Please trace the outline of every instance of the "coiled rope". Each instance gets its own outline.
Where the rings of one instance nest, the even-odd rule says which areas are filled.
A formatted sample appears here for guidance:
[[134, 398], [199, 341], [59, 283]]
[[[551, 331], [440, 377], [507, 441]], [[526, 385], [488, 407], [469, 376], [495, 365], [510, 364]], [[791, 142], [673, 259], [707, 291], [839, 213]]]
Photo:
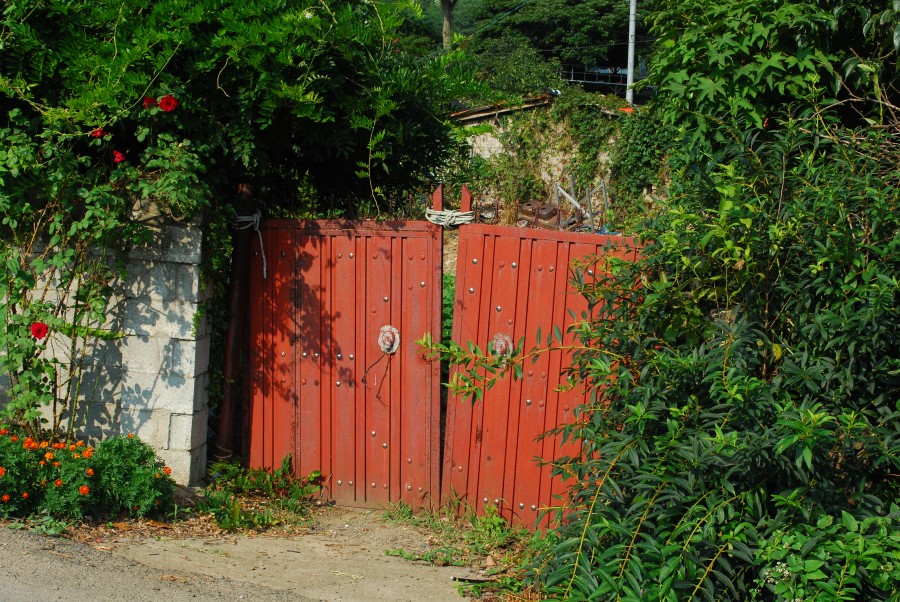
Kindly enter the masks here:
[[453, 227], [474, 222], [474, 215], [473, 211], [437, 210], [426, 208], [426, 219], [435, 224], [445, 227]]

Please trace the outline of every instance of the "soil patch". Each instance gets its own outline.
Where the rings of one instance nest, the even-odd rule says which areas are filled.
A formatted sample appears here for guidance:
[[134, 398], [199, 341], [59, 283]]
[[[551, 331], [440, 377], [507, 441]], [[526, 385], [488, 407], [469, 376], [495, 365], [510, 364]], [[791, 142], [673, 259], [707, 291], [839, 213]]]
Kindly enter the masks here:
[[384, 523], [381, 512], [329, 507], [320, 512], [311, 526], [270, 535], [234, 535], [221, 531], [207, 519], [196, 518], [172, 525], [150, 521], [132, 521], [74, 528], [67, 538], [51, 538], [3, 527], [0, 542], [0, 600], [163, 600], [249, 600], [408, 601], [457, 602], [464, 599], [458, 594], [456, 580], [478, 577], [468, 568], [432, 566], [386, 555], [390, 549], [427, 550], [431, 540], [428, 533], [414, 527]]

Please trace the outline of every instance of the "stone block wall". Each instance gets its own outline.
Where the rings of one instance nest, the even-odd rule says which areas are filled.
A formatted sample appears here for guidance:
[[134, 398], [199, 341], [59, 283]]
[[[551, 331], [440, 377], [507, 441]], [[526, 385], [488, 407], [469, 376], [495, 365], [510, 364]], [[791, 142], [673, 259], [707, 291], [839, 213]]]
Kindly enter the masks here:
[[[95, 441], [111, 435], [132, 433], [154, 447], [172, 471], [173, 478], [180, 484], [194, 485], [204, 476], [207, 450], [209, 337], [201, 307], [206, 298], [200, 284], [202, 231], [199, 225], [168, 222], [154, 225], [153, 244], [133, 249], [128, 258], [126, 279], [116, 284], [103, 328], [125, 334], [122, 339], [93, 341], [85, 351], [78, 406], [74, 419], [75, 433]], [[60, 333], [51, 333], [47, 349], [65, 364], [71, 360], [61, 350], [68, 350], [69, 340]], [[46, 299], [55, 296], [51, 290], [44, 292]], [[5, 384], [0, 381], [0, 395]]]

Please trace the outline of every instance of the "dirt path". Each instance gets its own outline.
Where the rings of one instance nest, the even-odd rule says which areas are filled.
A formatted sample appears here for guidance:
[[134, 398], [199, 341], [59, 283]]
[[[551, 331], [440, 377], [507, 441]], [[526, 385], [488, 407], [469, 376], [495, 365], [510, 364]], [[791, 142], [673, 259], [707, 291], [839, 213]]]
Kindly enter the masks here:
[[155, 536], [129, 534], [100, 534], [85, 543], [2, 527], [0, 531], [0, 601], [120, 601], [140, 602], [152, 600], [181, 601], [255, 600], [278, 601], [396, 601], [461, 602], [453, 577], [474, 577], [469, 569], [414, 563], [386, 555], [384, 550], [428, 548], [428, 535], [410, 527], [385, 524], [377, 512], [333, 508], [319, 517], [309, 533], [288, 537], [214, 535], [206, 537], [174, 538], [162, 530]]

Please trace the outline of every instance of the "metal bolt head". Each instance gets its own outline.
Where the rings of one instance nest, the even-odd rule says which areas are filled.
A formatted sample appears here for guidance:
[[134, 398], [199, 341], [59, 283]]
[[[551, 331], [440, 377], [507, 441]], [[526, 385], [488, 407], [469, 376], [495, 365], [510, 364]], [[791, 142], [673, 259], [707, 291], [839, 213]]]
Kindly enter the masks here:
[[530, 507], [530, 508], [532, 511], [536, 511], [536, 505], [532, 504]]
[[530, 406], [532, 404], [532, 400], [528, 399], [526, 399], [525, 404], [526, 406]]
[[421, 281], [420, 283], [420, 287], [423, 287], [423, 289], [426, 285], [425, 281]]
[[348, 359], [352, 361], [353, 360], [355, 359], [353, 354], [350, 354], [348, 357]]
[[318, 358], [320, 353], [316, 352], [313, 354], [314, 358]]
[[473, 258], [472, 263], [475, 265], [479, 264], [478, 263], [478, 259], [477, 258]]
[[519, 509], [524, 509], [525, 506], [524, 503], [519, 503]]
[[501, 312], [502, 310], [502, 306], [498, 305], [497, 307], [496, 305], [496, 310], [497, 312]]
[[483, 501], [484, 503], [488, 503], [488, 498], [486, 497], [482, 499], [484, 500]]
[[371, 436], [374, 437], [376, 436], [376, 431], [373, 430], [371, 433]]
[[499, 499], [495, 499], [494, 502], [494, 504], [499, 506], [500, 502], [500, 500]]
[[382, 444], [382, 447], [385, 449], [387, 449], [388, 445], [386, 442]]
[[512, 268], [516, 268], [517, 266], [517, 262], [512, 262], [511, 265]]
[[408, 458], [407, 461], [408, 464], [411, 464], [412, 463], [412, 459], [410, 458]]
[[372, 482], [371, 485], [372, 488], [375, 488], [376, 487], [376, 483], [374, 482]]
[[472, 294], [474, 294], [475, 290], [474, 287], [470, 287], [469, 289], [469, 293]]
[[352, 253], [349, 253], [349, 258], [354, 258], [354, 253], [350, 252]]
[[348, 481], [348, 486], [352, 486], [353, 485], [353, 481], [351, 480], [352, 481]]
[[337, 483], [339, 486], [342, 485], [342, 480], [338, 480]]
[[342, 383], [340, 382], [342, 381], [336, 381], [336, 386], [339, 387], [340, 387]]
[[411, 491], [412, 489], [411, 485], [407, 485], [406, 488], [407, 491]]
[[388, 302], [389, 300], [389, 299], [386, 295], [383, 299], [384, 302]]
[[343, 356], [341, 355], [343, 354], [338, 353], [336, 356], [338, 360], [341, 360]]
[[281, 357], [285, 357], [286, 353], [287, 352], [283, 351], [280, 353]]
[[304, 358], [308, 357], [308, 353], [307, 352], [303, 352], [302, 355], [303, 359]]

